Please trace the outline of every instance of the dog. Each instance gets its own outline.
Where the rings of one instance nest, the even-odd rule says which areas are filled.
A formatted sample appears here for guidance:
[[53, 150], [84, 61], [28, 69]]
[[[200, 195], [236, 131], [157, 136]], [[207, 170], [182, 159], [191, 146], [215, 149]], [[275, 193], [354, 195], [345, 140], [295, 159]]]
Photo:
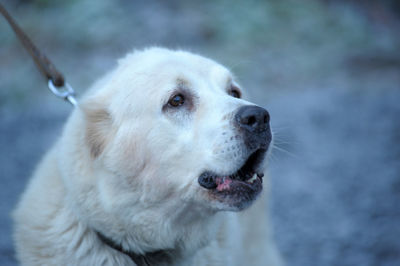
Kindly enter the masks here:
[[282, 262], [272, 239], [268, 221], [266, 199], [263, 192], [269, 181], [263, 176], [264, 162], [269, 152], [272, 139], [269, 114], [265, 109], [243, 99], [244, 92], [228, 69], [209, 59], [188, 52], [154, 47], [131, 53], [119, 62], [118, 66], [95, 84], [82, 98], [68, 120], [60, 138], [42, 160], [14, 212], [14, 235], [17, 257], [22, 265], [261, 265], [279, 266]]

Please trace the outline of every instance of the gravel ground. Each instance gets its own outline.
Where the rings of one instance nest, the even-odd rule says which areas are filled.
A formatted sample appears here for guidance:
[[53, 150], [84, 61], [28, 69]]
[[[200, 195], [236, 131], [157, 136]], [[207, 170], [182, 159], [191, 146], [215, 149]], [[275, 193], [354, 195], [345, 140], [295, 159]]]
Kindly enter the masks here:
[[400, 114], [400, 89], [383, 92], [365, 92], [361, 94], [344, 91], [319, 92], [313, 91], [283, 96], [272, 104], [271, 109], [273, 120], [286, 126], [282, 138], [282, 148], [290, 152], [278, 152], [272, 162], [272, 217], [274, 222], [276, 239], [288, 265], [352, 265], [382, 265], [393, 266], [400, 265], [400, 228], [398, 224], [400, 217], [400, 122], [398, 118]]

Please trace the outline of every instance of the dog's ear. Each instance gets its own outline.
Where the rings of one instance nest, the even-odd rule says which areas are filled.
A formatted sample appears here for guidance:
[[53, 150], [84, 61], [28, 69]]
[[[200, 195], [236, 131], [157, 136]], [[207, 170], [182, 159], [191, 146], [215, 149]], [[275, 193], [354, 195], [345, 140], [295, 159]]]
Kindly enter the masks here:
[[92, 158], [97, 158], [103, 151], [112, 134], [112, 118], [105, 104], [106, 101], [101, 100], [97, 99], [86, 99], [82, 107], [86, 122], [86, 126], [85, 139], [90, 151]]

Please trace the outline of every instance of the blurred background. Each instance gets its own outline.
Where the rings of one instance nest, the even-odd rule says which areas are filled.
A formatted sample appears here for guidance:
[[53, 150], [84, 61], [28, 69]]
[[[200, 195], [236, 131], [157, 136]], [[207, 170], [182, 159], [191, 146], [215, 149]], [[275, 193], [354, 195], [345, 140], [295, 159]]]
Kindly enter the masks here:
[[[267, 108], [271, 114], [276, 146], [270, 161], [271, 193], [270, 203], [275, 240], [288, 266], [361, 265], [365, 266], [400, 265], [400, 2], [396, 0], [342, 0], [310, 0], [230, 1], [226, 0], [196, 1], [60, 0], [1, 0], [33, 40], [66, 76], [69, 82], [80, 95], [98, 78], [116, 65], [116, 60], [131, 50], [153, 45], [185, 49], [210, 57], [224, 64], [236, 74], [240, 82], [249, 92], [251, 100]], [[61, 133], [62, 126], [73, 107], [50, 95], [45, 82], [3, 18], [0, 18], [0, 265], [16, 265], [12, 243], [10, 214], [38, 161]]]

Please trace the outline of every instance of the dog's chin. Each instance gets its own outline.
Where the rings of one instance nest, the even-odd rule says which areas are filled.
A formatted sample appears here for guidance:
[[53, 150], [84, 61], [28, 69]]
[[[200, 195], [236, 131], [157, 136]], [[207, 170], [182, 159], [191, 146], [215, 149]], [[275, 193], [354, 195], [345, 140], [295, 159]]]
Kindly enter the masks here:
[[201, 174], [198, 179], [199, 185], [205, 190], [206, 196], [209, 201], [211, 207], [218, 210], [236, 211], [240, 211], [250, 206], [258, 196], [262, 190], [262, 181], [264, 175], [260, 169], [259, 169], [265, 157], [266, 149], [258, 149], [250, 155], [244, 164], [232, 174], [228, 175], [221, 175], [217, 174], [213, 171], [206, 171]]

